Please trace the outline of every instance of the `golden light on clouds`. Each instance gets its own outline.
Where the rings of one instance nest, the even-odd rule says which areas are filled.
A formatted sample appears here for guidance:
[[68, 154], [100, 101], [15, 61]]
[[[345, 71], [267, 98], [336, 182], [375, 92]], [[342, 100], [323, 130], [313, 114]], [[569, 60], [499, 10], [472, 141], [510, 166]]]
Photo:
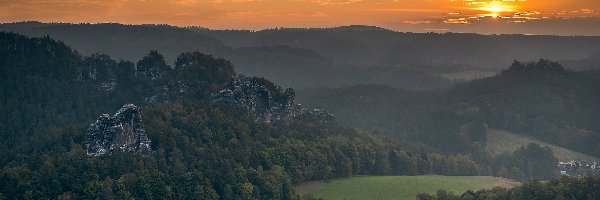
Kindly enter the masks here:
[[[448, 24], [471, 24], [483, 22], [489, 22], [489, 18], [495, 19], [494, 22], [509, 23], [524, 23], [539, 20], [553, 20], [579, 18], [596, 18], [600, 17], [599, 13], [592, 9], [584, 8], [573, 10], [561, 10], [574, 5], [558, 4], [555, 3], [556, 9], [548, 9], [547, 1], [531, 0], [449, 0], [457, 5], [452, 9], [463, 10], [462, 12], [448, 12], [443, 18], [443, 23]], [[537, 9], [544, 9], [547, 11], [542, 11]]]
[[592, 18], [600, 18], [596, 10], [600, 10], [600, 1], [596, 0], [428, 0], [67, 0], [0, 0], [0, 22], [31, 21], [83, 23], [93, 23], [114, 22], [130, 24], [168, 24], [180, 26], [199, 26], [220, 29], [259, 29], [279, 27], [327, 27], [360, 24], [381, 26], [395, 30], [425, 31], [430, 30], [455, 30], [455, 28], [443, 25], [452, 25], [466, 27], [479, 23], [505, 23], [525, 23], [537, 20]]

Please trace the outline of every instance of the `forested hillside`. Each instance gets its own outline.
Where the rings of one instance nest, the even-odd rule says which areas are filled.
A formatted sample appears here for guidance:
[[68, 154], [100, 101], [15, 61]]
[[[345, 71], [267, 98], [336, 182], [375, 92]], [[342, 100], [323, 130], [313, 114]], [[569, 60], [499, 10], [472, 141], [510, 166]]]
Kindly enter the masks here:
[[[509, 169], [508, 173], [501, 175], [521, 180], [529, 176], [546, 178], [555, 176], [554, 167], [536, 161], [555, 162], [549, 150], [533, 145], [493, 162], [473, 154], [445, 153], [414, 142], [387, 137], [376, 131], [371, 132], [343, 126], [333, 122], [324, 123], [298, 118], [282, 118], [278, 121], [264, 119], [285, 102], [293, 103], [293, 92], [286, 91], [265, 79], [255, 78], [242, 79], [235, 71], [231, 62], [197, 52], [181, 53], [173, 66], [168, 65], [159, 52], [151, 51], [135, 64], [128, 61], [115, 61], [105, 54], [80, 55], [64, 44], [48, 37], [32, 38], [12, 33], [0, 33], [1, 98], [0, 149], [4, 154], [0, 159], [0, 197], [11, 199], [40, 199], [51, 198], [74, 199], [186, 199], [197, 197], [204, 199], [290, 199], [301, 198], [294, 194], [291, 185], [300, 181], [329, 179], [357, 175], [405, 175], [422, 174], [467, 175], [494, 175]], [[151, 154], [114, 151], [98, 156], [88, 155], [86, 151], [86, 130], [102, 113], [113, 113], [128, 102], [138, 105], [142, 108], [141, 123], [151, 144]], [[227, 94], [229, 89], [233, 95], [251, 95], [237, 98], [246, 104], [212, 103], [219, 94]], [[312, 113], [296, 105], [285, 112]]]
[[[339, 116], [342, 123], [353, 124], [370, 128], [378, 127], [393, 135], [414, 139], [442, 149], [457, 151], [469, 151], [467, 147], [475, 142], [485, 144], [485, 128], [488, 127], [528, 134], [545, 141], [596, 156], [600, 155], [598, 151], [600, 123], [599, 109], [600, 95], [600, 79], [597, 71], [576, 72], [565, 69], [558, 63], [544, 60], [538, 62], [526, 63], [515, 62], [507, 69], [497, 76], [459, 84], [455, 88], [448, 90], [424, 92], [413, 92], [398, 90], [382, 86], [358, 86], [335, 89], [322, 89], [299, 91], [299, 100], [307, 105], [327, 108]], [[367, 118], [361, 116], [373, 116]]]
[[596, 156], [600, 156], [600, 133], [600, 106], [600, 78], [598, 71], [586, 72], [575, 72], [565, 69], [558, 63], [545, 60], [541, 60], [535, 63], [523, 63], [515, 62], [508, 69], [503, 71], [499, 76], [475, 81], [460, 86], [456, 89], [451, 91], [452, 97], [448, 100], [455, 104], [462, 103], [468, 105], [463, 107], [464, 111], [473, 110], [475, 115], [479, 115], [491, 127], [529, 134], [542, 140]]

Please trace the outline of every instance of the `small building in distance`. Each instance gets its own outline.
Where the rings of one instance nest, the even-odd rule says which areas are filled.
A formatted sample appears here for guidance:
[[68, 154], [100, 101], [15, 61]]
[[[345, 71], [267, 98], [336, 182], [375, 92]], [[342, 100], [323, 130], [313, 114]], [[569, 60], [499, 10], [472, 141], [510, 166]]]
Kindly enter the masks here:
[[594, 162], [586, 164], [582, 164], [581, 162], [573, 160], [572, 160], [568, 162], [558, 162], [558, 168], [561, 175], [572, 176], [594, 175], [600, 175], [600, 164]]

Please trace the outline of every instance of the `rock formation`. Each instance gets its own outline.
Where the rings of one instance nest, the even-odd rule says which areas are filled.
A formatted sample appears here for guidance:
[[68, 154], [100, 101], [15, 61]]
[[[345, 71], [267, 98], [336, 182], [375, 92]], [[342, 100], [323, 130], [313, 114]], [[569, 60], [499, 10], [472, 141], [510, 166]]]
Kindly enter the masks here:
[[304, 108], [300, 105], [294, 103], [294, 98], [295, 94], [294, 90], [290, 88], [283, 90], [278, 86], [262, 78], [250, 77], [246, 77], [242, 75], [235, 75], [227, 87], [227, 89], [222, 90], [213, 96], [213, 102], [218, 103], [228, 103], [241, 106], [256, 114], [257, 119], [268, 123], [277, 122], [289, 122], [298, 121], [322, 123], [330, 123], [335, 121], [334, 116], [320, 109], [314, 109], [310, 110]]
[[151, 154], [151, 142], [147, 137], [141, 123], [141, 109], [133, 104], [126, 104], [114, 115], [112, 117], [107, 114], [101, 115], [97, 121], [89, 126], [87, 130], [86, 140], [87, 156], [99, 156], [117, 150], [125, 152], [139, 152], [145, 155]]

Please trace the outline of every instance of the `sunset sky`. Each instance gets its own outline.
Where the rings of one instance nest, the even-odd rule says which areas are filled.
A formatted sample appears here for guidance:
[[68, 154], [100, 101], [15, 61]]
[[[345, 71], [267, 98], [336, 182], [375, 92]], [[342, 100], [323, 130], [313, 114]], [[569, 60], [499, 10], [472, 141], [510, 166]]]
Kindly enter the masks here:
[[113, 22], [131, 24], [169, 24], [179, 26], [198, 26], [217, 29], [246, 29], [257, 30], [278, 27], [328, 27], [359, 24], [364, 25], [373, 25], [399, 31], [426, 32], [474, 32], [487, 34], [504, 33], [576, 35], [600, 35], [600, 0], [384, 0], [174, 0], [170, 1], [164, 0], [0, 0], [0, 22], [36, 21], [49, 22], [91, 23]]

